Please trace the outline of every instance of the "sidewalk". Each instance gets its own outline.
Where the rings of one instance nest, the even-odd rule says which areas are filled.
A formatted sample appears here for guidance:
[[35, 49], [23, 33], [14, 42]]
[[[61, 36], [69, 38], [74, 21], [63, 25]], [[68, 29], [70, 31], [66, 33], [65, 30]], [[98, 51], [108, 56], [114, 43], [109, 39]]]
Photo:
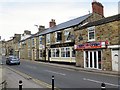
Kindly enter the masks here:
[[[52, 63], [47, 62], [35, 61], [31, 61], [34, 62], [39, 63], [53, 65], [51, 66], [56, 66], [62, 68], [74, 70], [79, 71], [92, 72], [99, 74], [103, 74], [110, 75], [119, 76], [119, 73], [116, 71], [106, 71], [95, 69], [84, 68], [73, 66], [75, 65], [68, 65], [64, 64]], [[30, 60], [25, 60], [28, 61]], [[23, 58], [22, 60], [24, 60]]]
[[7, 84], [7, 88], [19, 88], [19, 80], [22, 80], [23, 84], [22, 82], [22, 87], [25, 88], [43, 88], [43, 87], [34, 82], [30, 79], [25, 78], [21, 76], [13, 71], [10, 70], [6, 68], [4, 68], [3, 75], [4, 76], [3, 79], [6, 80]]

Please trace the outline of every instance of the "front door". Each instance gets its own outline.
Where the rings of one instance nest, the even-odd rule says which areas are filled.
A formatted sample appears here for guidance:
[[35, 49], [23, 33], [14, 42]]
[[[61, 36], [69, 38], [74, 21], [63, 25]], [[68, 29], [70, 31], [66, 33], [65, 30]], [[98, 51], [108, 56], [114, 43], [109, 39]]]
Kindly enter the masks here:
[[84, 51], [84, 67], [87, 68], [101, 69], [101, 51], [100, 50], [98, 51]]
[[118, 49], [112, 49], [112, 70], [114, 71], [118, 71]]

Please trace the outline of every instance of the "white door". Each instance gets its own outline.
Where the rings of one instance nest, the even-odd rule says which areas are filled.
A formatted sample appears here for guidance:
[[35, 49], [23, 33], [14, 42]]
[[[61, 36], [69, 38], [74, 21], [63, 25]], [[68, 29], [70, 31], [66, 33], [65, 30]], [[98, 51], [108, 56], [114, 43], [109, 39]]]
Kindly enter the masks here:
[[112, 70], [114, 71], [118, 71], [118, 49], [112, 49]]
[[84, 56], [84, 63], [85, 69], [87, 67], [88, 68], [101, 69], [101, 50], [96, 51], [98, 50], [94, 51], [96, 50], [92, 51], [85, 51], [84, 54], [85, 58]]

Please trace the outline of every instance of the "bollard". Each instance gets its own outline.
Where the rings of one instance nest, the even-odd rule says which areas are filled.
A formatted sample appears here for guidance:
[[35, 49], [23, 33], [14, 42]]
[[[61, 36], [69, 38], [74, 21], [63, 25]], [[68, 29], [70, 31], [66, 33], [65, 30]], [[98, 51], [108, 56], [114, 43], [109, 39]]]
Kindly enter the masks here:
[[105, 85], [105, 83], [102, 83], [101, 86], [101, 90], [106, 90]]
[[52, 76], [52, 90], [54, 90], [54, 76]]
[[22, 80], [19, 80], [19, 90], [22, 90]]

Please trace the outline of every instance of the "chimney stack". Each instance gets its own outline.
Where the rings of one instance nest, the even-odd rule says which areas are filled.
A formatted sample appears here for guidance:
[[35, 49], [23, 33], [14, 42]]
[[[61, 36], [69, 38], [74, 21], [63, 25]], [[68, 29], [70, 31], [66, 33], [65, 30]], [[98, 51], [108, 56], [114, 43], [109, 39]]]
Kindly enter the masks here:
[[55, 19], [51, 19], [50, 23], [49, 21], [49, 26], [50, 28], [56, 26], [56, 24]]
[[103, 5], [95, 0], [93, 0], [92, 5], [92, 12], [95, 13], [100, 14], [98, 15], [104, 16], [104, 14], [103, 7], [104, 9]]
[[39, 32], [43, 32], [41, 31], [45, 30], [45, 26], [40, 25], [38, 29], [39, 29]]

